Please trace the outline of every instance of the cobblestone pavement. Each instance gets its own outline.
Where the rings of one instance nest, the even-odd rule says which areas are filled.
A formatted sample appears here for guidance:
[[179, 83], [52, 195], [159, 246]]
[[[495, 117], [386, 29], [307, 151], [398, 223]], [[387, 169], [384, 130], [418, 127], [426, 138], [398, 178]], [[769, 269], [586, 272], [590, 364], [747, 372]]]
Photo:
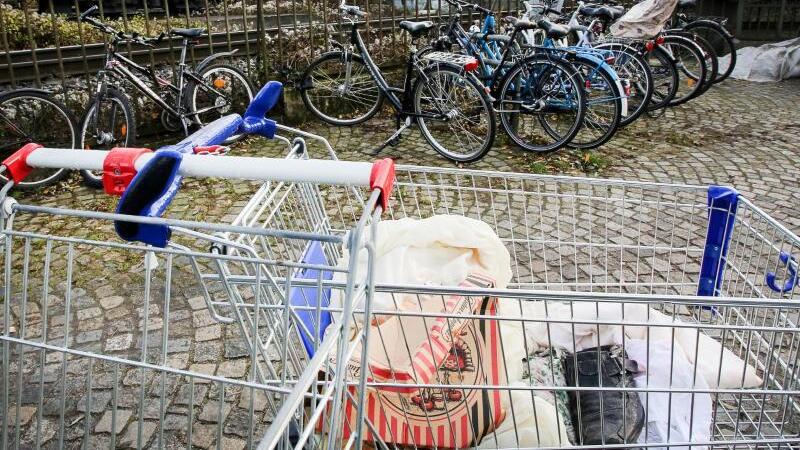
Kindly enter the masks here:
[[[19, 235], [12, 242], [11, 301], [0, 303], [0, 323], [11, 310], [9, 335], [78, 351], [112, 356], [121, 360], [107, 361], [53, 351], [41, 351], [14, 343], [5, 346], [3, 381], [8, 387], [7, 434], [0, 433], [7, 448], [29, 448], [34, 445], [96, 448], [148, 446], [185, 449], [187, 441], [198, 448], [242, 449], [270, 423], [272, 398], [240, 385], [254, 374], [240, 328], [216, 321], [205, 304], [203, 289], [194, 276], [191, 257], [161, 254], [156, 265], [141, 250]], [[728, 81], [696, 100], [654, 119], [643, 119], [618, 134], [611, 143], [591, 153], [563, 151], [547, 155], [529, 155], [505, 144], [505, 138], [485, 159], [469, 168], [522, 172], [553, 173], [705, 185], [715, 183], [734, 186], [797, 234], [800, 230], [800, 126], [795, 114], [800, 100], [800, 80], [770, 85]], [[705, 217], [695, 222], [691, 217], [706, 204], [704, 195], [667, 195], [655, 205], [642, 201], [654, 191], [631, 192], [631, 203], [614, 204], [612, 212], [597, 205], [596, 198], [619, 192], [620, 187], [581, 187], [565, 197], [549, 196], [533, 210], [531, 202], [492, 191], [505, 179], [486, 175], [468, 180], [454, 177], [446, 181], [461, 186], [473, 182], [474, 201], [458, 199], [451, 193], [397, 190], [416, 202], [402, 205], [418, 217], [426, 207], [440, 212], [430, 199], [459, 205], [465, 214], [490, 221], [500, 236], [514, 240], [515, 280], [522, 285], [543, 279], [577, 288], [582, 283], [601, 283], [606, 289], [628, 283], [635, 292], [654, 292], [653, 287], [673, 283], [670, 293], [694, 293], [699, 266], [689, 250], [702, 250]], [[253, 182], [188, 181], [169, 210], [172, 217], [228, 223], [259, 187]], [[120, 243], [109, 224], [97, 220], [58, 217], [42, 214], [20, 214], [15, 220], [15, 230]], [[328, 137], [341, 159], [372, 159], [366, 152], [391, 133], [391, 119], [379, 118], [357, 128], [335, 128], [312, 123], [305, 128]], [[24, 203], [110, 212], [115, 201], [73, 181], [46, 192], [16, 196]], [[404, 164], [451, 166], [428, 147], [414, 130], [398, 145], [381, 154]], [[261, 240], [272, 259], [297, 261], [297, 247], [289, 240]], [[279, 156], [285, 149], [274, 143], [252, 141], [234, 148], [236, 154]], [[618, 248], [600, 255], [575, 244], [544, 244], [565, 237], [573, 241], [611, 239]], [[327, 192], [325, 197], [337, 203], [342, 227], [358, 213], [344, 192]], [[305, 213], [305, 204], [288, 202], [274, 221], [290, 229]], [[290, 371], [274, 349], [259, 357], [260, 363], [278, 372]], [[640, 248], [659, 236], [670, 235], [670, 243], [685, 252]], [[205, 252], [210, 243], [176, 233], [175, 241]], [[564, 220], [560, 229], [549, 224], [567, 204], [574, 220]], [[239, 381], [225, 384], [221, 379], [187, 378], [183, 370]], [[221, 301], [226, 295], [214, 280], [207, 280], [213, 297]], [[763, 268], [744, 260], [745, 271], [763, 279]], [[737, 283], [724, 288], [737, 296], [753, 293]], [[502, 219], [510, 211], [522, 211], [526, 222]], [[737, 239], [733, 245], [754, 245], [750, 235]], [[196, 257], [201, 269], [213, 267], [207, 257]], [[641, 219], [655, 216], [660, 220], [642, 227]], [[322, 148], [311, 145], [312, 156], [323, 157]], [[28, 273], [27, 289], [21, 290], [23, 273]], [[535, 246], [532, 229], [543, 236]], [[639, 229], [623, 226], [639, 219]], [[635, 269], [622, 265], [635, 260]], [[134, 369], [125, 360], [140, 363]], [[243, 299], [252, 298], [245, 288]]]

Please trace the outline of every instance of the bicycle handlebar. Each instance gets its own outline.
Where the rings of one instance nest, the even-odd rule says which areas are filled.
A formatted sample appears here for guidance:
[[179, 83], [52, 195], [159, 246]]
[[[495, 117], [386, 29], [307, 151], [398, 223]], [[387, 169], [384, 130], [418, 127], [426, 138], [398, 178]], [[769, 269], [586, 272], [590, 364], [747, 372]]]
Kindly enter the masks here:
[[99, 9], [97, 5], [94, 5], [88, 9], [81, 14], [79, 18], [80, 21], [83, 21], [91, 15], [93, 14]]
[[353, 5], [346, 5], [343, 0], [340, 6], [340, 10], [348, 14], [360, 17], [366, 17], [367, 13], [361, 10], [360, 7]]
[[554, 13], [560, 15], [564, 13], [560, 10], [553, 9], [546, 5], [538, 4], [533, 4], [535, 5], [530, 5], [530, 8], [541, 8], [542, 10], [542, 14]]
[[92, 15], [98, 11], [98, 6], [94, 5], [79, 15], [79, 21], [88, 23], [106, 34], [113, 35], [117, 40], [130, 42], [149, 47], [154, 47], [154, 44], [161, 42], [166, 37], [166, 33], [162, 32], [155, 38], [147, 38], [141, 37], [138, 33], [134, 32], [130, 34], [126, 34], [122, 31], [118, 30], [92, 17]]
[[477, 4], [461, 0], [447, 0], [448, 3], [454, 6], [458, 6], [464, 8], [469, 8], [480, 12], [489, 15], [494, 15], [494, 12], [491, 10], [483, 7]]

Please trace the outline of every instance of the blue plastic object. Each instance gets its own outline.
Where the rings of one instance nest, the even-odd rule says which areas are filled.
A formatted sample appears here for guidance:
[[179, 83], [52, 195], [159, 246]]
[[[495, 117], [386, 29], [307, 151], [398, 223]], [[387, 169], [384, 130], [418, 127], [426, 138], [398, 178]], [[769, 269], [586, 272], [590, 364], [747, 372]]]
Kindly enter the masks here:
[[700, 272], [697, 296], [716, 296], [720, 294], [719, 288], [723, 280], [724, 266], [727, 254], [738, 205], [739, 194], [734, 188], [712, 185], [708, 189], [708, 196], [709, 218], [706, 240]]
[[775, 272], [768, 272], [765, 277], [766, 284], [774, 291], [783, 294], [794, 290], [800, 280], [797, 273], [798, 261], [787, 252], [781, 251], [779, 255], [779, 260], [785, 265], [787, 276], [783, 286], [778, 286]]
[[[306, 329], [299, 327], [301, 339], [309, 357], [313, 357], [315, 350], [315, 342], [321, 342], [325, 331], [331, 322], [331, 313], [326, 309], [330, 303], [330, 288], [322, 288], [321, 296], [317, 287], [297, 287], [290, 290], [289, 301], [291, 306], [312, 307], [316, 308], [318, 299], [322, 301], [319, 320], [315, 309], [296, 309], [295, 313]], [[303, 255], [302, 262], [311, 265], [328, 265], [321, 243], [317, 241], [311, 241]], [[320, 277], [323, 281], [332, 279], [333, 273], [329, 271], [322, 271], [310, 268], [304, 268], [297, 271], [294, 275], [294, 279], [305, 279], [316, 280]]]
[[[161, 150], [153, 154], [153, 158], [139, 171], [123, 194], [117, 206], [116, 212], [120, 214], [150, 217], [157, 217], [161, 215], [177, 193], [182, 178], [178, 173], [183, 154], [173, 150]], [[137, 241], [162, 248], [166, 246], [171, 234], [169, 227], [162, 225], [137, 223], [125, 221], [115, 221], [114, 225], [117, 233], [121, 238], [127, 241]]]
[[[156, 150], [152, 159], [136, 174], [120, 200], [116, 211], [121, 214], [134, 215], [149, 217], [160, 217], [173, 199], [180, 187], [182, 178], [178, 173], [183, 154], [193, 154], [195, 147], [218, 145], [222, 144], [229, 138], [237, 134], [256, 134], [269, 138], [273, 138], [277, 125], [273, 120], [264, 117], [269, 110], [274, 107], [281, 95], [282, 84], [276, 81], [269, 81], [257, 94], [249, 105], [243, 118], [237, 114], [231, 114], [213, 121], [176, 144], [164, 146]], [[115, 229], [121, 238], [130, 241], [138, 241], [158, 247], [165, 247], [170, 237], [170, 230], [166, 225], [140, 224], [131, 222], [115, 221]]]
[[245, 112], [241, 130], [243, 133], [260, 135], [272, 139], [276, 129], [276, 122], [264, 116], [272, 109], [279, 100], [282, 90], [282, 84], [277, 81], [270, 81], [264, 85], [255, 97]]
[[194, 147], [203, 146], [219, 145], [224, 143], [228, 138], [238, 133], [243, 121], [241, 117], [237, 114], [231, 114], [220, 118], [208, 124], [177, 143], [159, 148], [157, 151], [172, 150], [184, 153], [194, 153]]

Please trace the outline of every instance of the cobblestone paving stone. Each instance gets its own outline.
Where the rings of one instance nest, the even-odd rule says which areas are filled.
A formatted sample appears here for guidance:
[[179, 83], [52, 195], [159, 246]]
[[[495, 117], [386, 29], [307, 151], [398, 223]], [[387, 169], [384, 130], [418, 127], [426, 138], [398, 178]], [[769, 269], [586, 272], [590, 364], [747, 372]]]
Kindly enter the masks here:
[[[161, 254], [157, 268], [142, 252], [33, 238], [27, 246], [22, 238], [14, 240], [11, 311], [12, 335], [33, 341], [236, 380], [249, 380], [253, 374], [248, 349], [237, 326], [218, 323], [211, 315], [186, 259]], [[8, 353], [9, 398], [7, 447], [17, 442], [25, 449], [40, 443], [46, 448], [57, 448], [62, 441], [69, 449], [87, 443], [86, 448], [145, 447], [185, 448], [188, 441], [198, 448], [246, 448], [248, 440], [258, 438], [269, 423], [272, 397], [243, 387], [180, 374], [79, 357], [56, 351], [43, 352], [12, 344]], [[515, 172], [541, 172], [703, 185], [714, 183], [734, 186], [795, 233], [800, 232], [800, 128], [796, 113], [800, 98], [800, 80], [767, 85], [728, 81], [699, 98], [656, 119], [643, 119], [619, 133], [609, 144], [587, 156], [581, 152], [563, 151], [548, 155], [529, 155], [506, 144], [501, 133], [498, 147], [471, 168]], [[605, 236], [621, 247], [614, 256], [586, 253], [575, 246], [541, 246], [542, 258], [531, 256], [538, 248], [513, 246], [513, 257], [531, 261], [515, 268], [517, 280], [553, 277], [562, 281], [639, 279], [638, 271], [649, 274], [652, 281], [668, 282], [698, 269], [696, 261], [674, 252], [629, 253], [621, 248], [642, 241], [644, 231], [653, 235], [677, 230], [675, 247], [697, 245], [705, 224], [685, 220], [685, 210], [637, 232], [608, 219], [591, 203], [575, 203], [571, 207], [581, 215], [596, 215], [605, 227]], [[170, 217], [229, 223], [258, 187], [256, 183], [188, 180], [170, 208]], [[328, 137], [340, 158], [354, 160], [373, 159], [367, 152], [391, 133], [391, 120], [383, 117], [356, 128], [337, 128], [311, 123], [303, 128]], [[18, 230], [117, 242], [109, 225], [96, 220], [20, 214], [13, 227]], [[42, 193], [18, 195], [20, 202], [101, 211], [112, 211], [114, 200], [72, 182]], [[389, 147], [381, 156], [396, 158], [399, 163], [451, 167], [429, 148], [416, 131], [410, 131], [398, 147]], [[550, 236], [592, 240], [593, 233], [602, 234], [595, 224], [568, 223], [569, 229], [554, 229], [546, 220], [558, 216], [557, 205], [543, 205], [540, 218], [528, 225]], [[274, 143], [252, 141], [234, 147], [235, 154], [280, 156], [285, 149]], [[528, 236], [525, 225], [495, 218], [494, 227], [504, 236]], [[515, 208], [525, 202], [500, 196], [491, 197], [493, 208]], [[19, 276], [25, 263], [29, 264], [30, 288], [21, 293]], [[279, 352], [272, 351], [265, 357], [279, 372], [283, 366]], [[480, 216], [481, 203], [461, 204], [468, 215]], [[641, 206], [626, 218], [655, 213], [658, 208]], [[431, 193], [439, 201], [454, 201], [450, 192]], [[641, 261], [642, 267], [622, 269], [622, 261]], [[278, 251], [290, 252], [287, 242], [270, 242]], [[563, 258], [575, 260], [559, 268], [552, 265]], [[296, 205], [287, 205], [282, 214], [290, 218]], [[49, 274], [47, 295], [42, 290], [45, 270]], [[321, 148], [311, 145], [312, 156], [323, 157]], [[616, 214], [625, 215], [625, 204]], [[170, 276], [171, 290], [164, 289]]]

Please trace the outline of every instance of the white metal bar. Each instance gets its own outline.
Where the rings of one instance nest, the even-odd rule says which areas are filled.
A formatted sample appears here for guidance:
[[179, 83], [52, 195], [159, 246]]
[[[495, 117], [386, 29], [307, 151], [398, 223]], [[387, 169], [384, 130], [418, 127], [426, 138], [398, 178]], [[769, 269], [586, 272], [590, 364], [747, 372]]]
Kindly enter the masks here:
[[[373, 164], [366, 162], [355, 162], [320, 160], [301, 160], [231, 156], [219, 156], [184, 154], [179, 170], [180, 175], [192, 177], [217, 177], [229, 179], [241, 179], [267, 181], [308, 182], [326, 184], [369, 186]], [[26, 161], [29, 166], [41, 168], [57, 168], [99, 170], [103, 170], [103, 161], [109, 152], [96, 150], [84, 150], [41, 148], [31, 152]], [[140, 156], [135, 163], [137, 171], [155, 156], [152, 152]]]

